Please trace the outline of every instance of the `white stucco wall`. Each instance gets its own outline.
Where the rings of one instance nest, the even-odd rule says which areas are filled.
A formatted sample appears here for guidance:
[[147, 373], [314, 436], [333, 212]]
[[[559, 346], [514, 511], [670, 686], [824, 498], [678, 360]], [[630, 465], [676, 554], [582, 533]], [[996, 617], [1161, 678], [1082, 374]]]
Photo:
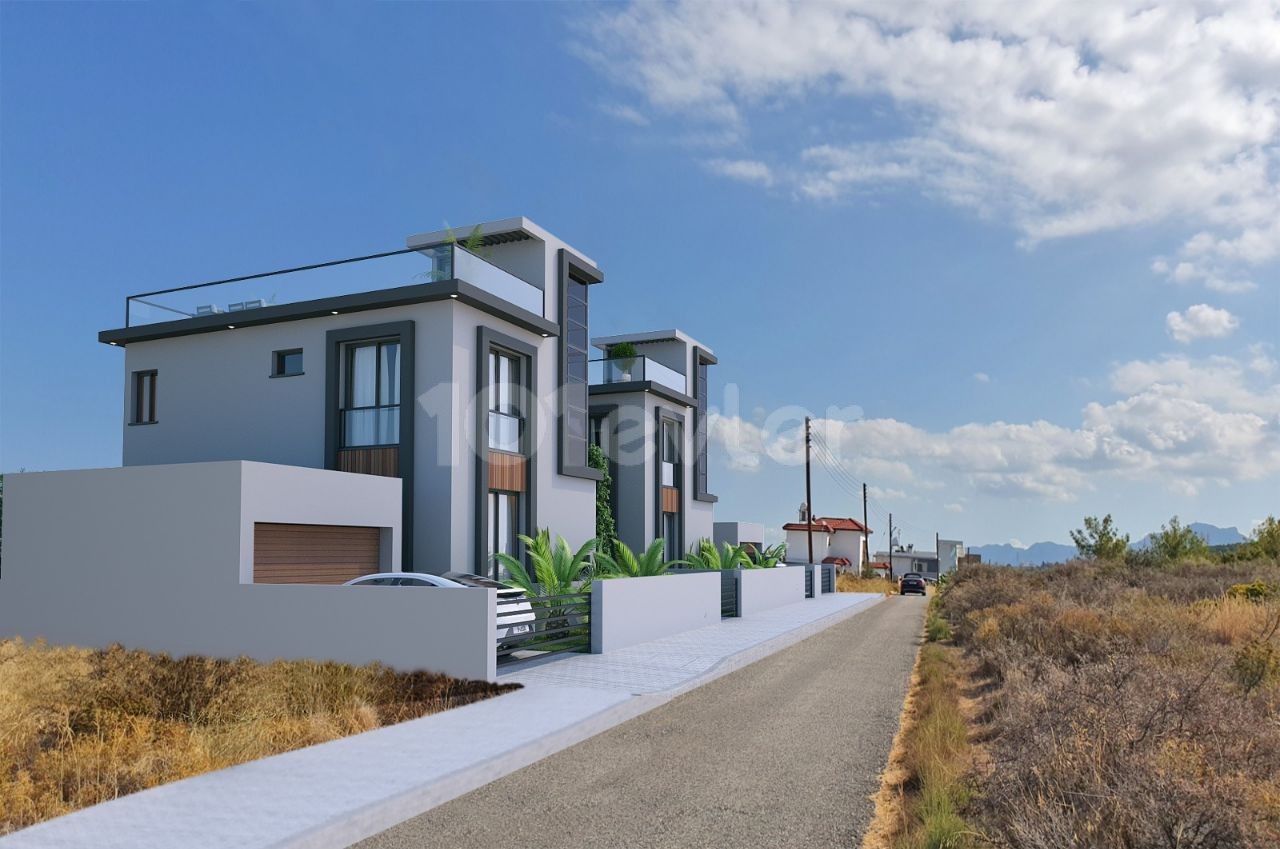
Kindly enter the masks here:
[[[800, 563], [809, 562], [808, 543], [808, 532], [801, 530], [788, 530], [786, 534], [787, 551], [786, 561], [790, 563]], [[828, 534], [814, 530], [813, 535], [813, 562], [820, 562], [828, 555], [830, 539]]]
[[827, 556], [843, 557], [849, 559], [852, 565], [860, 571], [863, 563], [863, 534], [853, 531], [837, 531], [832, 534]]
[[721, 578], [718, 573], [695, 573], [649, 577], [601, 580], [593, 582], [591, 603], [592, 653], [603, 653], [720, 622]]
[[745, 617], [779, 606], [805, 601], [805, 569], [784, 566], [770, 569], [740, 569], [739, 598], [739, 615]]
[[[0, 574], [0, 637], [44, 638], [53, 643], [100, 647], [113, 643], [176, 655], [249, 656], [262, 660], [311, 658], [358, 664], [379, 661], [400, 669], [427, 669], [470, 678], [493, 678], [496, 623], [492, 590], [431, 590], [330, 586], [243, 584], [245, 557], [251, 558], [253, 521], [293, 521], [356, 524], [373, 519], [394, 528], [399, 520], [398, 499], [387, 496], [389, 479], [234, 462], [217, 462], [7, 475], [3, 570]], [[375, 502], [386, 515], [373, 516]]]

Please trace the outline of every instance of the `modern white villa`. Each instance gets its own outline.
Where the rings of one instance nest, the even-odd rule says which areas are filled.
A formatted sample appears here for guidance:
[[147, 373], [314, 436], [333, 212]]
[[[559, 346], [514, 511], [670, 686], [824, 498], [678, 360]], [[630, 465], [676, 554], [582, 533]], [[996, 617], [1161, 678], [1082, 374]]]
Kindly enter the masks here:
[[[596, 338], [592, 343], [605, 356], [594, 362], [590, 384], [590, 430], [592, 442], [605, 452], [615, 484], [612, 493], [619, 540], [638, 552], [660, 537], [665, 541], [667, 559], [678, 559], [696, 540], [713, 538], [715, 496], [708, 489], [707, 417], [708, 397], [708, 369], [718, 361], [711, 349], [681, 331], [676, 329]], [[613, 355], [625, 344], [635, 354]]]
[[[132, 297], [125, 327], [101, 332], [100, 341], [124, 348], [125, 385], [124, 466], [244, 460], [393, 477], [402, 480], [402, 565], [416, 571], [487, 571], [495, 552], [517, 553], [517, 534], [548, 526], [576, 546], [594, 535], [594, 487], [601, 474], [587, 466], [589, 305], [591, 288], [604, 279], [595, 261], [524, 217], [479, 224], [463, 248], [450, 230], [409, 236], [406, 251]], [[258, 527], [254, 574], [271, 581], [278, 551], [339, 543], [353, 550], [371, 544], [368, 533], [317, 526]], [[292, 569], [291, 580], [353, 578], [368, 557], [359, 557], [346, 575], [305, 576]]]
[[[463, 241], [448, 230], [410, 236], [403, 250], [128, 296], [123, 326], [100, 332], [99, 341], [123, 351], [121, 467], [8, 475], [0, 611], [5, 634], [94, 647], [113, 643], [179, 654], [322, 658], [493, 679], [497, 660], [516, 653], [494, 590], [380, 592], [334, 586], [373, 572], [459, 572], [499, 577], [495, 553], [526, 556], [518, 537], [546, 528], [576, 548], [596, 535], [596, 494], [604, 472], [589, 465], [593, 441], [605, 454], [619, 538], [638, 551], [662, 537], [673, 560], [700, 539], [716, 536], [708, 465], [708, 373], [717, 360], [711, 348], [677, 329], [590, 338], [591, 291], [605, 279], [596, 261], [524, 217], [467, 227]], [[771, 569], [602, 582], [576, 609], [594, 652], [817, 595], [811, 570]], [[762, 528], [736, 528], [758, 546]]]

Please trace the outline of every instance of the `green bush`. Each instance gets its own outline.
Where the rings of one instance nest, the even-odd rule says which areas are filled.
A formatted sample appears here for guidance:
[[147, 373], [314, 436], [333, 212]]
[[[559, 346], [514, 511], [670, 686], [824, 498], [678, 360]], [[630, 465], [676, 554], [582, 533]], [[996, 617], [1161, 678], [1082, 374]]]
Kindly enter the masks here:
[[1242, 583], [1233, 585], [1227, 590], [1226, 595], [1233, 598], [1242, 598], [1256, 602], [1262, 602], [1277, 596], [1280, 592], [1280, 588], [1275, 584], [1260, 580], [1256, 580], [1250, 583]]

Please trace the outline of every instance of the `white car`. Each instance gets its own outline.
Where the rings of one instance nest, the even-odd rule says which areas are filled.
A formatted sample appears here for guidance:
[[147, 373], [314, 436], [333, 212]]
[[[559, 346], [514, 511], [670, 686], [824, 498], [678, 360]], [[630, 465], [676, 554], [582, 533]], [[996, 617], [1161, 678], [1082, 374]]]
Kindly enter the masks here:
[[499, 642], [532, 633], [535, 616], [523, 590], [510, 587], [484, 576], [455, 572], [439, 575], [417, 572], [381, 572], [362, 576], [346, 582], [345, 586], [408, 586], [464, 589], [470, 587], [492, 588], [497, 591], [499, 622], [496, 635]]

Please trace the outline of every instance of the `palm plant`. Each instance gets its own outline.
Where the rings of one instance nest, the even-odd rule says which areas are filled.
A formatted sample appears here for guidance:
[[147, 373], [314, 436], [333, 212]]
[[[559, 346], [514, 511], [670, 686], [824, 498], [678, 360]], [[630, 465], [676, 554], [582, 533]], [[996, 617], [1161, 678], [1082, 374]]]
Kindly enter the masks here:
[[615, 552], [612, 556], [602, 551], [596, 551], [597, 575], [602, 578], [629, 577], [651, 577], [661, 575], [673, 566], [685, 564], [682, 560], [668, 561], [664, 559], [665, 541], [659, 537], [639, 557], [624, 543], [618, 540], [615, 544]]
[[748, 568], [774, 568], [784, 559], [786, 551], [786, 543], [780, 543], [767, 548], [762, 551], [758, 551], [753, 547], [746, 550], [746, 559], [748, 563]]
[[506, 569], [510, 577], [503, 582], [510, 586], [523, 590], [535, 612], [535, 629], [547, 635], [560, 634], [565, 641], [541, 646], [546, 651], [580, 638], [585, 632], [581, 611], [589, 595], [594, 568], [590, 556], [597, 544], [597, 539], [589, 539], [574, 553], [563, 537], [558, 537], [555, 546], [551, 543], [549, 530], [543, 529], [534, 537], [519, 535], [533, 567], [532, 575], [517, 558], [505, 553], [493, 555]]
[[723, 544], [723, 549], [719, 548], [710, 540], [704, 538], [698, 541], [687, 555], [686, 563], [693, 568], [718, 571], [729, 570], [743, 566], [750, 566], [750, 561], [742, 547], [735, 546], [727, 542]]
[[517, 558], [505, 553], [493, 555], [511, 576], [504, 583], [524, 591], [530, 598], [558, 596], [577, 592], [579, 585], [592, 577], [593, 566], [590, 557], [597, 544], [597, 539], [589, 539], [574, 553], [565, 539], [558, 536], [556, 545], [551, 545], [549, 529], [542, 529], [535, 538], [519, 534], [533, 567], [532, 575]]

